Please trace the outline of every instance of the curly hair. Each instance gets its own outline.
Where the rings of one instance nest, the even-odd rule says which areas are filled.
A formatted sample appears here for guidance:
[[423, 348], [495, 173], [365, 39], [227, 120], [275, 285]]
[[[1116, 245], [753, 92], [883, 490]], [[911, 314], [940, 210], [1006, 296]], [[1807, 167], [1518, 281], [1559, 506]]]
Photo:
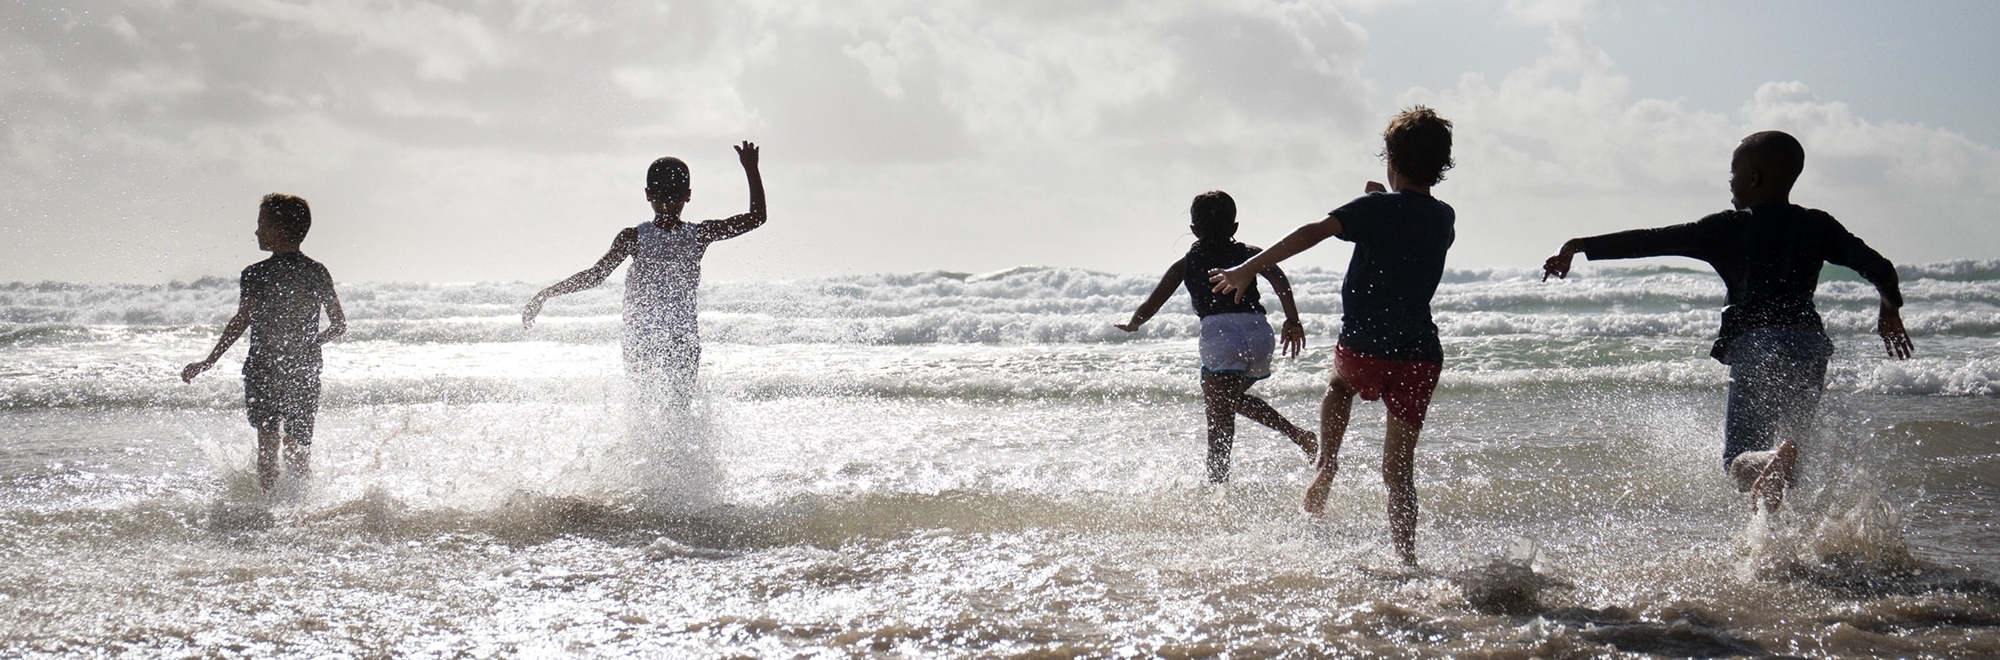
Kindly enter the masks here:
[[1452, 123], [1438, 116], [1433, 109], [1418, 104], [1396, 115], [1383, 133], [1385, 145], [1381, 154], [1402, 177], [1417, 185], [1430, 186], [1444, 180], [1444, 172], [1455, 166], [1451, 157]]
[[260, 215], [272, 222], [287, 240], [293, 242], [302, 242], [310, 229], [312, 221], [310, 208], [306, 200], [298, 196], [280, 193], [271, 193], [264, 196], [260, 203]]

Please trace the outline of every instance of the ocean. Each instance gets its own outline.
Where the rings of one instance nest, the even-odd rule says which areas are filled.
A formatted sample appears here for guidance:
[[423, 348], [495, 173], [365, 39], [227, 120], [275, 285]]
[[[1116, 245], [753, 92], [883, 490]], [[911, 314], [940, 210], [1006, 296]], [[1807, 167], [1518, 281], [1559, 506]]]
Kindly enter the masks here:
[[[703, 395], [691, 417], [667, 423], [632, 413], [618, 350], [620, 283], [551, 301], [534, 331], [520, 328], [519, 308], [542, 283], [340, 283], [351, 331], [328, 347], [312, 478], [266, 496], [256, 485], [238, 375], [243, 345], [191, 385], [178, 380], [180, 366], [204, 356], [236, 304], [233, 279], [150, 286], [45, 282], [0, 285], [0, 657], [1379, 657], [1542, 658], [1780, 656], [2000, 657], [2000, 260], [1902, 266], [1914, 359], [1888, 360], [1873, 332], [1876, 293], [1851, 273], [1830, 267], [1817, 296], [1836, 346], [1816, 437], [1806, 445], [1799, 486], [1775, 515], [1755, 515], [1719, 464], [1726, 368], [1707, 357], [1724, 293], [1714, 274], [1697, 268], [1580, 266], [1570, 280], [1543, 283], [1532, 270], [1450, 270], [1434, 302], [1448, 360], [1417, 454], [1419, 568], [1401, 567], [1389, 546], [1378, 473], [1384, 409], [1360, 402], [1326, 516], [1300, 512], [1308, 461], [1277, 433], [1240, 421], [1231, 483], [1206, 485], [1193, 317], [1182, 294], [1139, 334], [1117, 330], [1157, 277], [1031, 266], [984, 274], [932, 272], [703, 285]], [[1307, 350], [1253, 389], [1296, 422], [1313, 426], [1338, 327], [1340, 272], [1292, 271], [1309, 335]]]

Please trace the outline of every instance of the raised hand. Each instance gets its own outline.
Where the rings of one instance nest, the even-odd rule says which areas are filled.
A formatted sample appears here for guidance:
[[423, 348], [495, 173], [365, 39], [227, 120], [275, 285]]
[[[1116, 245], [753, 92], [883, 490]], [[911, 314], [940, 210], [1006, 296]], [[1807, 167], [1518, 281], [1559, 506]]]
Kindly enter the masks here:
[[1385, 185], [1379, 182], [1369, 181], [1364, 187], [1364, 193], [1388, 192]]
[[759, 154], [758, 147], [752, 142], [745, 140], [739, 145], [734, 147], [738, 155], [743, 168], [747, 170], [755, 170], [758, 166]]

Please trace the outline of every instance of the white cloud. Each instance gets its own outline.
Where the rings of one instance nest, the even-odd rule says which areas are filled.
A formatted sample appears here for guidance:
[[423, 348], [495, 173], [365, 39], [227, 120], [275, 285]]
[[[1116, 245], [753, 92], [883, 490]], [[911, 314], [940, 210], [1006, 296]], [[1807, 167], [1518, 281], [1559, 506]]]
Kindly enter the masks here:
[[252, 19], [260, 19], [282, 26], [302, 28], [316, 34], [353, 42], [358, 48], [387, 50], [414, 57], [420, 77], [429, 80], [461, 81], [474, 66], [501, 64], [504, 48], [501, 39], [477, 16], [426, 2], [367, 2], [355, 0], [320, 0], [305, 2], [285, 2], [278, 0], [208, 0], [211, 7]]
[[1590, 8], [1594, 4], [1593, 0], [1506, 0], [1503, 9], [1503, 15], [1518, 23], [1528, 25], [1577, 25], [1584, 21]]
[[[305, 194], [328, 219], [313, 249], [335, 256], [342, 277], [368, 279], [539, 279], [576, 269], [601, 252], [609, 230], [644, 217], [638, 177], [652, 157], [672, 152], [695, 164], [697, 213], [727, 214], [741, 206], [741, 181], [728, 145], [745, 138], [763, 143], [774, 225], [717, 253], [717, 277], [747, 278], [945, 268], [979, 271], [1030, 262], [1149, 272], [1185, 238], [1185, 204], [1195, 192], [1227, 188], [1244, 208], [1245, 238], [1263, 242], [1338, 205], [1380, 173], [1378, 131], [1396, 104], [1429, 103], [1458, 123], [1458, 168], [1438, 191], [1462, 212], [1455, 265], [1532, 264], [1567, 235], [1693, 219], [1724, 206], [1728, 150], [1749, 131], [1780, 127], [1802, 137], [1811, 155], [1798, 200], [1829, 209], [1897, 260], [1933, 260], [1995, 253], [2000, 164], [1991, 148], [1924, 126], [1871, 122], [1795, 83], [1767, 85], [1732, 114], [1633, 96], [1631, 81], [1585, 31], [1588, 2], [1512, 2], [1508, 15], [1549, 29], [1547, 55], [1510, 73], [1388, 95], [1362, 74], [1369, 37], [1349, 16], [1392, 2], [1181, 0], [1158, 2], [784, 2], [779, 0], [408, 2], [219, 0], [190, 4], [96, 0], [74, 7], [1, 6], [1, 88], [0, 199], [7, 214], [0, 279], [157, 279], [233, 272], [255, 254], [243, 240], [242, 211], [273, 189]], [[1306, 263], [1339, 268], [1344, 251], [1318, 250]]]
[[1580, 27], [1560, 23], [1551, 27], [1550, 54], [1494, 83], [1468, 74], [1453, 89], [1411, 89], [1400, 96], [1402, 103], [1429, 103], [1457, 122], [1455, 149], [1459, 166], [1438, 193], [1457, 202], [1463, 220], [1458, 251], [1476, 262], [1530, 265], [1566, 237], [1640, 226], [1686, 222], [1728, 207], [1726, 180], [1729, 155], [1740, 138], [1760, 130], [1786, 130], [1801, 139], [1808, 151], [1808, 166], [1793, 196], [1794, 202], [1827, 210], [1895, 261], [1922, 261], [1979, 256], [2000, 248], [2000, 223], [1992, 222], [2000, 205], [2000, 153], [1950, 132], [1918, 126], [1870, 122], [1854, 116], [1844, 103], [1820, 101], [1803, 83], [1766, 83], [1733, 115], [1690, 110], [1675, 102], [1630, 98], [1630, 84], [1604, 52], [1589, 43]]

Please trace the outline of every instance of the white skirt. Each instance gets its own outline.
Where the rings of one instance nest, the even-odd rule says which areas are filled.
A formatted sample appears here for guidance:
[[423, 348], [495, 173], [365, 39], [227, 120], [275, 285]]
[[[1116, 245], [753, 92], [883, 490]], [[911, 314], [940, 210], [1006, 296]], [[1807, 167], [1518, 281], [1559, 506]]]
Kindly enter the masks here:
[[1213, 314], [1202, 319], [1202, 331], [1199, 348], [1203, 373], [1241, 375], [1253, 379], [1261, 379], [1269, 376], [1276, 343], [1272, 329], [1263, 314], [1249, 313]]

